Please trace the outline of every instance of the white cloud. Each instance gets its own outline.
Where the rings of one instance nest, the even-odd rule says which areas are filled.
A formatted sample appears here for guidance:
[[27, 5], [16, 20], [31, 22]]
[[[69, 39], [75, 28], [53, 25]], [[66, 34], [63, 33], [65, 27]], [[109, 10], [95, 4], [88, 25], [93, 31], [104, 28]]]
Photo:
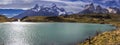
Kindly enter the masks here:
[[8, 4], [12, 3], [12, 0], [0, 0], [0, 4]]

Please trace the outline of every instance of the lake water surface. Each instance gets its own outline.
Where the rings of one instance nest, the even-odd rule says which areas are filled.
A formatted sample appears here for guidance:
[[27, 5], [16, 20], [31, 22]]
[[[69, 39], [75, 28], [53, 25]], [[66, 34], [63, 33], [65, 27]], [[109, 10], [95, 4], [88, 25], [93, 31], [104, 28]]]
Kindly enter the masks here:
[[79, 23], [35, 23], [19, 22], [13, 22], [11, 23], [0, 23], [0, 44], [3, 44], [4, 42], [4, 45], [74, 45], [74, 44], [84, 40], [90, 36], [94, 36], [96, 32], [97, 31], [101, 32], [108, 31], [115, 29], [116, 28], [110, 25], [104, 24], [105, 25], [101, 24], [95, 24]]

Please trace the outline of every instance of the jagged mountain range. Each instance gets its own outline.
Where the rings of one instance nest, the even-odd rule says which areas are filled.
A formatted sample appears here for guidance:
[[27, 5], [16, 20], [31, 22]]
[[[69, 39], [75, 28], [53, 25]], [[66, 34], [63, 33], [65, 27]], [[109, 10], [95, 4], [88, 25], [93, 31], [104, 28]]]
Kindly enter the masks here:
[[78, 13], [83, 14], [96, 13], [120, 13], [120, 9], [116, 7], [110, 7], [104, 8], [100, 5], [95, 6], [92, 2], [91, 4], [86, 5], [83, 11], [82, 11]]
[[63, 8], [61, 8], [57, 7], [57, 5], [53, 3], [51, 6], [51, 7], [40, 6], [37, 4], [32, 8], [14, 17], [12, 18], [22, 18], [26, 16], [54, 16], [67, 15], [67, 13], [65, 9]]

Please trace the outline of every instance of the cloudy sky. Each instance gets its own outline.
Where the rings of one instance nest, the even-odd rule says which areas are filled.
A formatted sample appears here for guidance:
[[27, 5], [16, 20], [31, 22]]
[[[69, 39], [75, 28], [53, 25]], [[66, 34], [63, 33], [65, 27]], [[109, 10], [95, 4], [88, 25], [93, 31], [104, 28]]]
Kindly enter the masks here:
[[[7, 9], [5, 8], [10, 9], [25, 9], [23, 10], [31, 8], [36, 4], [39, 4], [40, 6], [43, 5], [50, 5], [51, 3], [55, 3], [59, 6], [57, 7], [62, 7], [66, 9], [66, 10], [73, 11], [77, 11], [75, 10], [79, 11], [83, 5], [88, 4], [83, 2], [82, 2], [78, 0], [0, 0], [0, 10], [2, 8], [3, 9]], [[71, 9], [73, 10], [70, 10]]]

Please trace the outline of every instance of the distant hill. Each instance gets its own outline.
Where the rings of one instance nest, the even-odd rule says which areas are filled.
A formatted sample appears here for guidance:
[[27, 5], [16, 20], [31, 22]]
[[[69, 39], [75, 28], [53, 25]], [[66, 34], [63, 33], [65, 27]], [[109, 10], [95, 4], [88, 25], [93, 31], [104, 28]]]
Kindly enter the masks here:
[[25, 11], [26, 10], [18, 9], [0, 9], [0, 14], [2, 14], [8, 17], [12, 17]]

